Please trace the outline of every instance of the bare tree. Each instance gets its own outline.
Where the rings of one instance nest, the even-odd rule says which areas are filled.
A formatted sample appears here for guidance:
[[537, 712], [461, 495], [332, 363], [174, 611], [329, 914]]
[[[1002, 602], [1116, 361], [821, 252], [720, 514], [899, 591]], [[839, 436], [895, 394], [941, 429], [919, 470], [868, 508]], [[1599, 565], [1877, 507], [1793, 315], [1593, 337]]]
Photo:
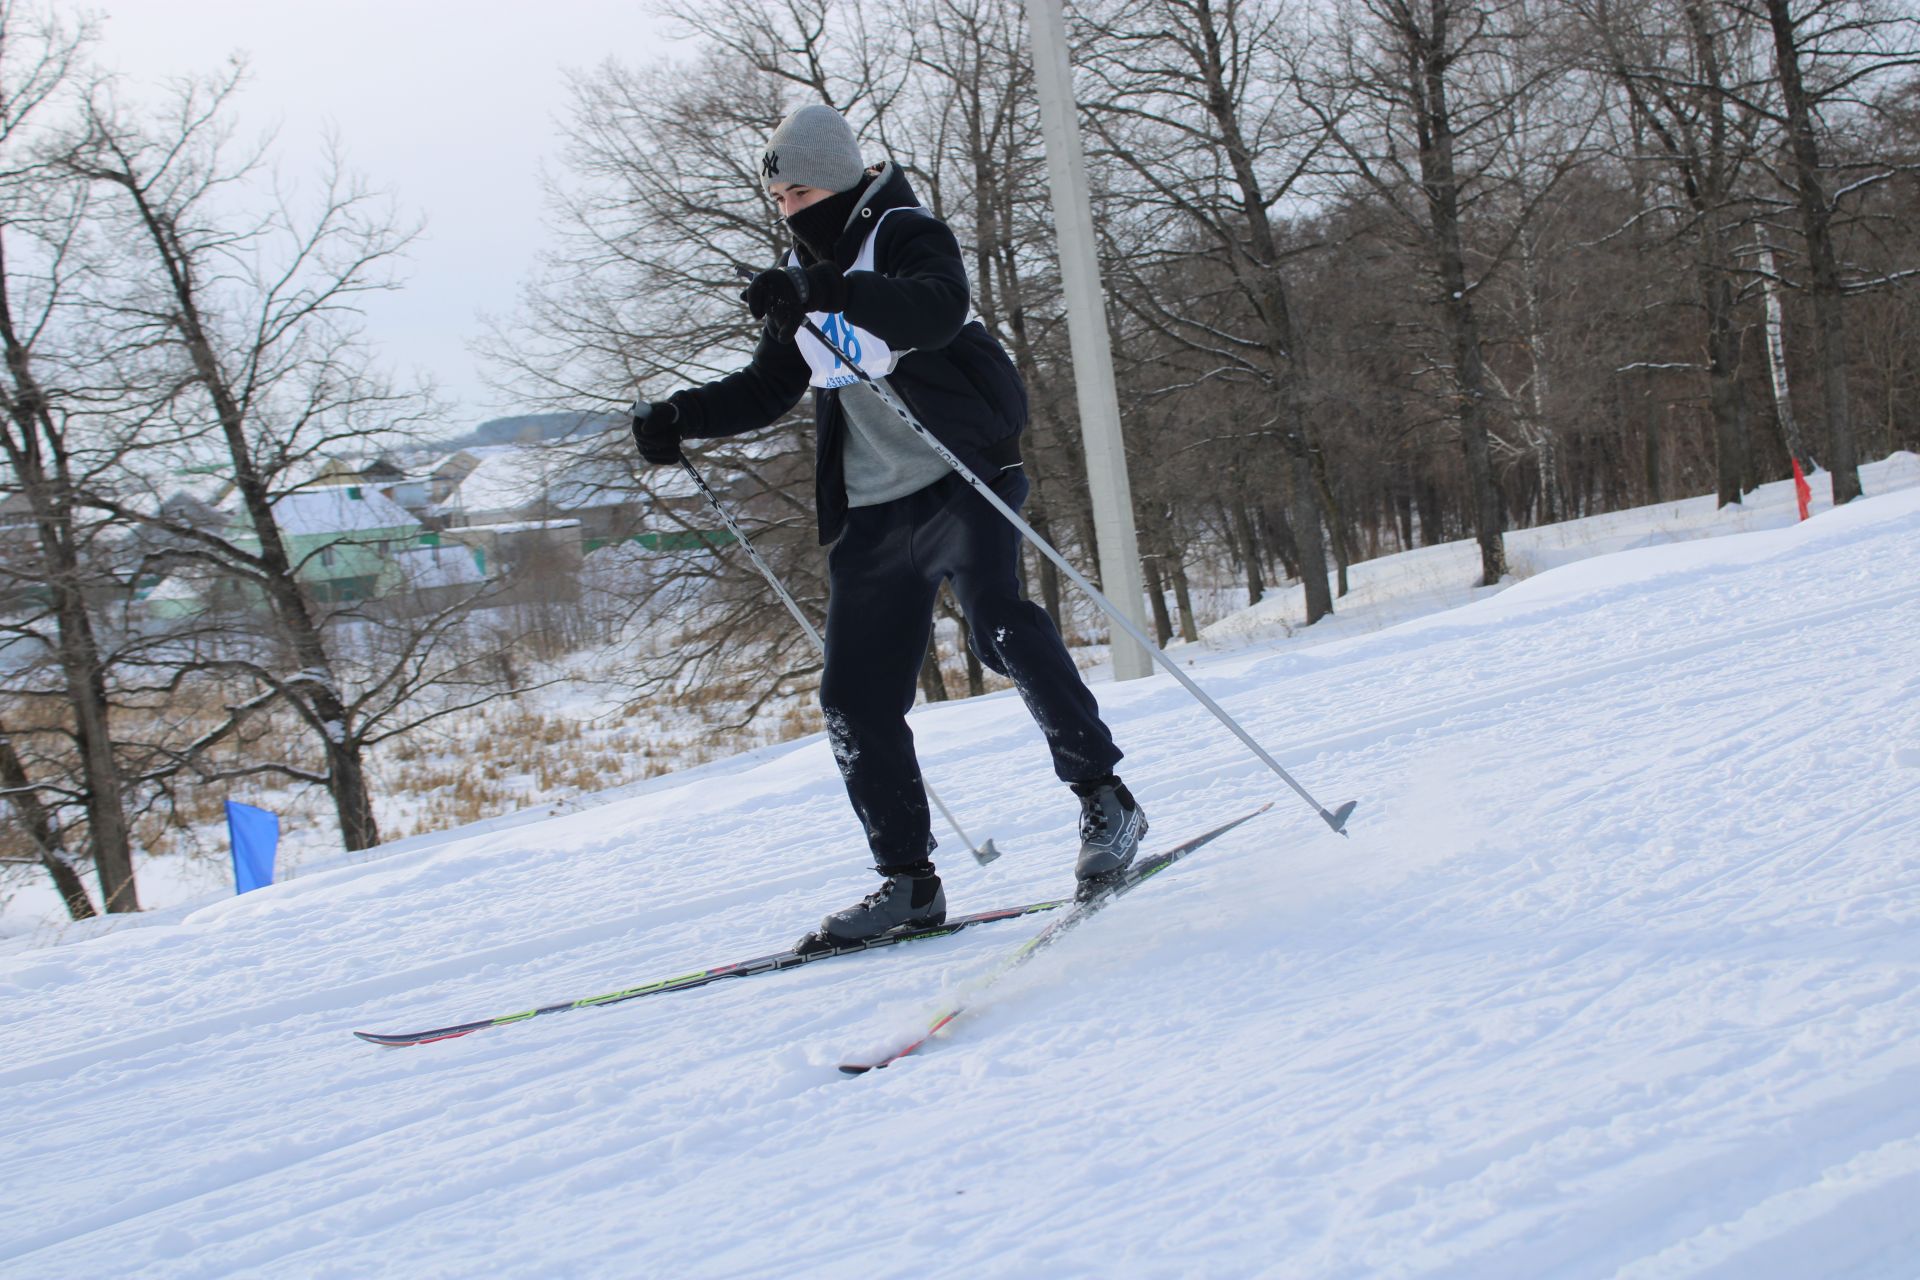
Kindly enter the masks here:
[[1847, 372], [1848, 359], [1842, 299], [1845, 288], [1834, 228], [1843, 201], [1887, 180], [1893, 172], [1881, 157], [1869, 157], [1851, 173], [1835, 171], [1823, 135], [1849, 112], [1873, 107], [1874, 90], [1889, 83], [1898, 71], [1920, 66], [1920, 19], [1865, 0], [1766, 0], [1762, 5], [1739, 5], [1766, 25], [1772, 40], [1778, 107], [1768, 112], [1764, 100], [1750, 103], [1784, 127], [1788, 166], [1783, 178], [1795, 197], [1804, 241], [1826, 423], [1828, 464], [1834, 504], [1843, 504], [1861, 493]]
[[[58, 152], [46, 143], [52, 127], [42, 119], [58, 95], [70, 89], [90, 33], [7, 6], [0, 8], [0, 351], [6, 372], [0, 383], [0, 442], [11, 476], [2, 493], [16, 500], [31, 531], [21, 555], [8, 556], [9, 577], [25, 577], [47, 603], [49, 627], [31, 621], [8, 628], [26, 644], [48, 646], [58, 674], [54, 690], [69, 711], [78, 795], [106, 911], [138, 911], [127, 810], [113, 739], [107, 653], [96, 628], [88, 593], [100, 584], [87, 560], [96, 530], [81, 511], [77, 493], [100, 458], [70, 436], [71, 412], [88, 394], [82, 368], [91, 354], [61, 349], [78, 284], [94, 268], [83, 243], [88, 214], [84, 190], [57, 174]], [[58, 860], [50, 814], [10, 740], [6, 746], [5, 787], [45, 858]], [[86, 901], [63, 882], [61, 890], [71, 909]]]
[[[1322, 448], [1308, 418], [1309, 376], [1284, 273], [1290, 254], [1273, 227], [1278, 206], [1302, 196], [1297, 186], [1319, 154], [1320, 136], [1293, 128], [1280, 99], [1282, 48], [1298, 34], [1284, 25], [1277, 6], [1241, 0], [1133, 0], [1088, 15], [1081, 61], [1094, 87], [1082, 105], [1101, 146], [1095, 158], [1126, 173], [1112, 178], [1110, 229], [1131, 223], [1129, 237], [1109, 254], [1117, 281], [1116, 298], [1159, 345], [1183, 353], [1149, 397], [1212, 383], [1251, 382], [1268, 389], [1267, 433], [1285, 458], [1288, 503], [1309, 624], [1333, 611], [1324, 552], [1323, 508], [1332, 505]], [[1181, 291], [1166, 289], [1167, 275], [1212, 263], [1238, 306], [1192, 309]], [[1258, 556], [1247, 558], [1250, 594], [1259, 599]], [[1236, 508], [1242, 529], [1250, 529], [1244, 495]]]
[[[1578, 144], [1556, 154], [1533, 136], [1538, 130], [1570, 136], [1555, 102], [1572, 95], [1569, 59], [1544, 10], [1527, 0], [1487, 5], [1448, 0], [1360, 0], [1336, 26], [1333, 55], [1299, 79], [1301, 103], [1318, 114], [1354, 172], [1418, 250], [1428, 271], [1444, 338], [1445, 364], [1464, 455], [1485, 585], [1505, 575], [1505, 512], [1493, 467], [1495, 396], [1486, 361], [1479, 294], [1488, 277], [1529, 241], [1535, 217], [1582, 155]], [[1345, 101], [1343, 114], [1328, 106]]]
[[[201, 672], [247, 686], [218, 723], [167, 755], [163, 770], [208, 769], [209, 750], [273, 707], [289, 707], [308, 730], [317, 768], [292, 749], [227, 765], [220, 776], [273, 773], [325, 786], [332, 797], [344, 845], [357, 850], [380, 842], [364, 755], [369, 747], [434, 718], [502, 695], [486, 647], [461, 620], [486, 594], [477, 588], [422, 616], [321, 600], [306, 585], [311, 563], [332, 553], [352, 535], [297, 552], [282, 523], [282, 505], [304, 492], [327, 457], [404, 439], [430, 407], [422, 394], [395, 390], [376, 374], [356, 328], [364, 295], [393, 285], [389, 267], [409, 238], [379, 200], [347, 179], [333, 159], [310, 206], [270, 183], [259, 149], [235, 154], [228, 119], [239, 69], [219, 78], [183, 85], [154, 120], [140, 121], [101, 90], [88, 105], [86, 139], [67, 167], [110, 197], [111, 224], [125, 251], [108, 321], [170, 371], [173, 389], [141, 432], [123, 435], [132, 475], [149, 487], [145, 502], [100, 489], [86, 501], [145, 530], [158, 565], [175, 570], [193, 566], [238, 585], [240, 609], [225, 630], [200, 626], [155, 660], [175, 686]], [[234, 511], [219, 519], [162, 504], [168, 460], [216, 462], [231, 477]]]
[[1746, 105], [1760, 98], [1764, 83], [1755, 66], [1755, 29], [1737, 11], [1708, 0], [1574, 0], [1594, 38], [1599, 61], [1626, 97], [1629, 111], [1660, 159], [1673, 209], [1672, 225], [1691, 249], [1697, 294], [1703, 314], [1709, 409], [1714, 424], [1718, 497], [1722, 506], [1737, 501], [1754, 480], [1748, 441], [1747, 408], [1741, 384], [1741, 329], [1735, 313], [1747, 275], [1740, 266], [1740, 229], [1748, 214], [1748, 178], [1761, 138], [1764, 115]]

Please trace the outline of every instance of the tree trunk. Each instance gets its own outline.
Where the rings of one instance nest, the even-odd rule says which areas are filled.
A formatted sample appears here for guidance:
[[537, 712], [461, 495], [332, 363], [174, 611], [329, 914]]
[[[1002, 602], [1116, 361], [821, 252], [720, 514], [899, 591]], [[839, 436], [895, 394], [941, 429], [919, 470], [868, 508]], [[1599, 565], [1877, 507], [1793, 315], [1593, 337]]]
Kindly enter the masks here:
[[1535, 452], [1536, 470], [1539, 484], [1540, 524], [1554, 524], [1567, 518], [1565, 502], [1560, 486], [1558, 441], [1549, 419], [1549, 365], [1545, 328], [1542, 318], [1540, 269], [1536, 244], [1531, 236], [1525, 238], [1521, 260], [1527, 332], [1526, 344], [1531, 370], [1528, 386], [1526, 417]]
[[1809, 472], [1812, 466], [1793, 411], [1789, 372], [1786, 361], [1784, 326], [1784, 310], [1781, 300], [1775, 255], [1763, 232], [1757, 227], [1755, 232], [1765, 298], [1765, 333], [1769, 370], [1778, 426], [1788, 454]]
[[1164, 650], [1171, 641], [1172, 626], [1165, 598], [1165, 589], [1157, 555], [1147, 555], [1142, 562], [1148, 597], [1151, 608], [1158, 647]]
[[[1739, 503], [1743, 495], [1742, 483], [1748, 473], [1747, 434], [1744, 397], [1739, 380], [1740, 350], [1739, 332], [1734, 322], [1733, 281], [1710, 260], [1699, 265], [1700, 282], [1707, 319], [1707, 340], [1709, 408], [1714, 430], [1716, 482], [1719, 507]], [[1712, 231], [1703, 235], [1703, 247], [1712, 242]]]
[[[139, 908], [122, 784], [113, 750], [105, 665], [86, 602], [72, 519], [73, 484], [65, 471], [65, 455], [54, 443], [60, 437], [27, 349], [17, 333], [6, 289], [0, 289], [0, 333], [13, 392], [5, 408], [20, 438], [6, 440], [16, 484], [29, 502], [40, 555], [53, 598], [57, 649], [65, 690], [71, 701], [89, 826], [89, 841], [107, 912], [137, 912]], [[0, 241], [0, 278], [4, 278], [4, 243]]]
[[927, 703], [943, 702], [950, 698], [940, 669], [937, 640], [937, 630], [930, 630], [928, 645], [920, 673], [920, 684]]
[[1662, 464], [1663, 433], [1662, 429], [1663, 409], [1657, 394], [1657, 377], [1651, 370], [1642, 372], [1643, 448], [1644, 481], [1649, 501], [1656, 503], [1664, 500], [1664, 476]]
[[44, 867], [52, 879], [72, 920], [93, 918], [96, 914], [81, 876], [67, 861], [54, 836], [51, 820], [32, 786], [24, 766], [4, 729], [0, 726], [0, 784], [5, 790]]
[[1286, 515], [1284, 504], [1262, 502], [1259, 507], [1259, 525], [1262, 535], [1277, 555], [1286, 579], [1300, 580], [1299, 551]]
[[1245, 499], [1236, 496], [1231, 505], [1231, 512], [1237, 539], [1243, 551], [1242, 558], [1249, 595], [1249, 605], [1260, 603], [1264, 595], [1264, 583], [1259, 551]]
[[984, 669], [971, 642], [971, 627], [963, 613], [953, 602], [948, 591], [944, 587], [939, 598], [939, 609], [941, 613], [953, 620], [958, 628], [959, 649], [965, 663], [968, 697], [978, 697], [985, 693]]
[[1239, 220], [1227, 235], [1232, 266], [1259, 310], [1267, 358], [1274, 378], [1276, 410], [1290, 477], [1289, 507], [1309, 625], [1334, 611], [1327, 577], [1321, 507], [1311, 473], [1310, 453], [1317, 450], [1304, 410], [1307, 373], [1294, 332], [1279, 248], [1274, 237], [1267, 191], [1254, 165], [1255, 147], [1248, 144], [1230, 83], [1234, 33], [1223, 34], [1210, 7], [1200, 6], [1201, 20], [1194, 25], [1198, 39], [1189, 49], [1205, 86], [1205, 101], [1237, 190]]
[[1419, 518], [1420, 545], [1425, 546], [1439, 545], [1445, 541], [1445, 522], [1441, 493], [1430, 471], [1423, 467], [1418, 478], [1415, 497]]
[[1349, 568], [1352, 558], [1345, 518], [1338, 504], [1329, 480], [1323, 450], [1313, 449], [1311, 458], [1313, 477], [1324, 515], [1324, 522], [1331, 534], [1337, 569], [1337, 595], [1343, 598], [1349, 591]]
[[[350, 851], [374, 847], [381, 842], [372, 804], [371, 794], [364, 768], [363, 745], [357, 739], [347, 738], [336, 744], [329, 735], [327, 755], [329, 770], [328, 788], [334, 802], [345, 848]], [[338, 706], [338, 699], [327, 699], [329, 705]], [[345, 723], [344, 719], [328, 723]]]
[[1288, 432], [1286, 440], [1290, 486], [1292, 495], [1290, 527], [1294, 536], [1299, 578], [1304, 591], [1307, 626], [1333, 613], [1333, 598], [1326, 571], [1326, 553], [1323, 535], [1323, 517], [1312, 472], [1309, 444], [1303, 431]]
[[1795, 182], [1808, 254], [1809, 279], [1828, 436], [1828, 463], [1835, 507], [1861, 495], [1847, 381], [1846, 346], [1839, 274], [1831, 236], [1831, 206], [1826, 192], [1813, 118], [1813, 103], [1801, 76], [1796, 32], [1788, 0], [1767, 0], [1766, 7], [1774, 39], [1777, 69], [1787, 114], [1789, 140], [1794, 162]]
[[[1048, 556], [1040, 556], [1038, 566], [1043, 605], [1057, 632], [1064, 637], [1066, 633], [1062, 617], [1062, 598], [1059, 569]], [[1026, 514], [1029, 523], [1040, 536], [1052, 545], [1056, 545], [1044, 507], [1035, 507]]]
[[1452, 121], [1448, 101], [1446, 28], [1436, 13], [1436, 24], [1421, 52], [1422, 113], [1417, 123], [1421, 139], [1419, 162], [1430, 222], [1435, 268], [1442, 292], [1441, 309], [1451, 348], [1457, 412], [1480, 551], [1483, 587], [1496, 585], [1507, 572], [1504, 544], [1505, 514], [1493, 474], [1486, 408], [1486, 377], [1465, 265]]
[[1182, 561], [1176, 558], [1171, 562], [1171, 571], [1182, 638], [1189, 643], [1198, 643], [1197, 626], [1191, 599], [1189, 581]]

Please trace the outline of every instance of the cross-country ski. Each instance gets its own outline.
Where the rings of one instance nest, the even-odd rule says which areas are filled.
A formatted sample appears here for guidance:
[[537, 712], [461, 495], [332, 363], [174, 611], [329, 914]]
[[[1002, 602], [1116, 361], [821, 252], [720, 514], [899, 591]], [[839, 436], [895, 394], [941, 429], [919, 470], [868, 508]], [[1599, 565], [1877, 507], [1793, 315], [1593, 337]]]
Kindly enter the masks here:
[[520, 1023], [541, 1016], [587, 1008], [598, 1008], [665, 993], [695, 989], [717, 981], [778, 972], [822, 960], [905, 943], [943, 937], [977, 925], [1017, 919], [1055, 910], [1070, 903], [1069, 899], [1056, 899], [953, 917], [938, 925], [901, 928], [859, 941], [824, 942], [690, 972], [601, 994], [543, 1005], [529, 1010], [409, 1033], [353, 1032], [360, 1040], [387, 1047], [406, 1047], [452, 1039], [500, 1026]]
[[965, 996], [940, 1008], [924, 1033], [900, 1047], [877, 1058], [840, 1063], [839, 1070], [846, 1075], [858, 1075], [892, 1065], [923, 1047], [974, 1005], [1005, 975], [1031, 961], [1035, 956], [1144, 881], [1271, 808], [1270, 803], [1136, 863], [1107, 883], [1091, 890], [1066, 913], [1050, 921], [1041, 931], [1009, 952], [999, 966], [970, 986]]

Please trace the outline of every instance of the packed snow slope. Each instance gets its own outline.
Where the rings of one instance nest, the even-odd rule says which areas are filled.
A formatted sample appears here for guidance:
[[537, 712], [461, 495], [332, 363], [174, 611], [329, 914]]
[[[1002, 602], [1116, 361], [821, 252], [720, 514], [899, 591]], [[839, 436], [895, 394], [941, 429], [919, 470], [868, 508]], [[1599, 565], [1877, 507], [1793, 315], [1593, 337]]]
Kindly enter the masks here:
[[[922, 1056], [853, 1080], [835, 1062], [912, 1036], [937, 1000], [990, 968], [1037, 920], [514, 1026], [414, 1049], [376, 1050], [349, 1035], [501, 1014], [774, 950], [870, 884], [826, 747], [818, 739], [647, 783], [589, 811], [469, 834], [67, 945], [0, 956], [0, 1276], [417, 1276], [1914, 1277], [1920, 1265], [1920, 490], [1908, 487], [1788, 527], [1621, 551], [1551, 569], [1460, 608], [1315, 647], [1188, 648], [1193, 674], [1328, 805], [1359, 798], [1349, 840], [1336, 837], [1167, 678], [1098, 686], [1161, 846], [1272, 798], [1276, 808], [1153, 881], [999, 987]], [[956, 912], [1053, 895], [1068, 887], [1075, 813], [1017, 699], [997, 696], [915, 714], [926, 767], [945, 798], [1009, 853], [983, 871], [946, 841], [943, 865]]]

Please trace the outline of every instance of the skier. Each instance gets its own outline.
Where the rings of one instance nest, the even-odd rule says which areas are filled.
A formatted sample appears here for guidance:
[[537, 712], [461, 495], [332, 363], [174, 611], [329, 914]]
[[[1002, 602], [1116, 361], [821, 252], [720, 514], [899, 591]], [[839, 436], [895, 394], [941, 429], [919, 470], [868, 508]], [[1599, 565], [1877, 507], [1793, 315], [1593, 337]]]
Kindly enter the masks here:
[[945, 921], [945, 895], [930, 856], [935, 844], [907, 717], [929, 639], [937, 591], [950, 578], [981, 662], [1012, 680], [1047, 741], [1056, 774], [1079, 797], [1081, 846], [1075, 874], [1084, 887], [1115, 876], [1131, 862], [1148, 827], [1144, 813], [1113, 770], [1122, 756], [1050, 618], [1018, 592], [1019, 533], [802, 323], [808, 317], [871, 376], [883, 376], [924, 425], [1016, 511], [1030, 490], [1017, 441], [1028, 416], [1025, 388], [1005, 351], [971, 313], [968, 281], [957, 239], [916, 198], [904, 173], [890, 161], [867, 168], [849, 124], [834, 109], [819, 104], [800, 107], [778, 124], [761, 157], [762, 182], [796, 242], [784, 263], [756, 275], [741, 296], [764, 327], [747, 369], [633, 408], [633, 431], [641, 457], [655, 465], [679, 464], [681, 441], [728, 436], [765, 427], [788, 413], [811, 384], [816, 422], [816, 505], [821, 543], [830, 546], [826, 656], [820, 696], [832, 750], [883, 883], [859, 902], [824, 918], [822, 942], [855, 941]]

